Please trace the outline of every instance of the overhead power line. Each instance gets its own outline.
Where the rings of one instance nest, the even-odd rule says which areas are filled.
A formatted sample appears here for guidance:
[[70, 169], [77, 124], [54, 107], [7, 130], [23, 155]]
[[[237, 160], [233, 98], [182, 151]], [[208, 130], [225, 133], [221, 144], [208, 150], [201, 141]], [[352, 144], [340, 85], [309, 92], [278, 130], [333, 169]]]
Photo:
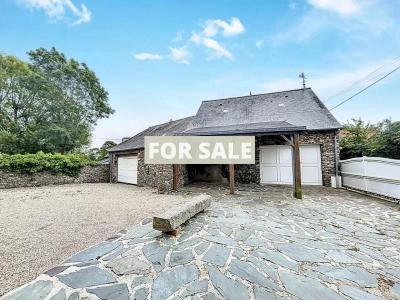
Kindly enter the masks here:
[[330, 109], [331, 110], [333, 110], [340, 106], [349, 101], [369, 88], [376, 84], [390, 75], [396, 71], [400, 69], [400, 66], [397, 66], [397, 67], [385, 75], [367, 86], [358, 92], [346, 99], [341, 102], [335, 106]]
[[400, 62], [400, 56], [398, 56], [391, 61], [384, 64], [379, 67], [359, 80], [358, 80], [354, 82], [349, 86], [335, 94], [329, 97], [324, 101], [322, 102], [326, 103], [337, 97], [346, 93], [350, 91], [358, 85], [363, 83], [364, 82], [371, 82], [369, 81], [374, 80], [378, 77], [382, 75], [382, 72], [378, 72], [390, 65], [393, 65], [399, 62]]

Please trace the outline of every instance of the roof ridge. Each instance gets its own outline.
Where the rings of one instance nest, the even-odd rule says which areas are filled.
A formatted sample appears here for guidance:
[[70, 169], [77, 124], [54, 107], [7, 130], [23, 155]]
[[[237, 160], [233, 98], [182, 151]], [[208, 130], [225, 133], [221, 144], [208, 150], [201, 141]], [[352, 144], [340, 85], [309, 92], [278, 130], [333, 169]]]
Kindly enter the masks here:
[[194, 116], [189, 116], [187, 117], [186, 117], [170, 121], [162, 123], [156, 125], [150, 126], [146, 129], [145, 130], [156, 127], [168, 124], [174, 122], [181, 121], [186, 119], [196, 117]]
[[256, 94], [241, 96], [232, 97], [216, 99], [208, 100], [204, 100], [201, 102], [208, 102], [226, 100], [233, 99], [250, 97], [257, 96], [268, 95], [273, 94], [277, 94], [281, 93], [297, 91], [302, 90], [311, 90], [312, 92], [312, 88], [310, 87], [308, 87], [304, 89], [303, 88], [287, 90], [274, 92], [264, 93]]

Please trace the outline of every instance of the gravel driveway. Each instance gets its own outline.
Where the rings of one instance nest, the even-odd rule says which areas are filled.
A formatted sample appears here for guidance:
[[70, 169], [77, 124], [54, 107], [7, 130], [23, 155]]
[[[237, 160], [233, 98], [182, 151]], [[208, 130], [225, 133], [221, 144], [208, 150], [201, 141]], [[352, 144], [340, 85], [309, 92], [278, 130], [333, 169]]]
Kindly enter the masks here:
[[104, 184], [81, 184], [0, 190], [0, 296], [12, 289], [33, 279], [41, 273], [60, 263], [73, 254], [91, 245], [107, 239], [119, 231], [142, 220], [181, 202], [184, 198], [174, 195], [158, 195], [152, 189], [120, 184]]

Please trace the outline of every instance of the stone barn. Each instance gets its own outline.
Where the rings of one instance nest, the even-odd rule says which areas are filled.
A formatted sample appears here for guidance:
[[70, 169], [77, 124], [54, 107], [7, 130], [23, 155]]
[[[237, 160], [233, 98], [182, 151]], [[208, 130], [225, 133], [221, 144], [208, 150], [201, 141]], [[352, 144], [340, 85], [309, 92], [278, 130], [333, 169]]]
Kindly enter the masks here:
[[148, 165], [144, 163], [144, 136], [187, 135], [203, 136], [208, 135], [252, 135], [256, 137], [256, 163], [252, 165], [236, 165], [234, 169], [234, 181], [240, 183], [275, 184], [293, 184], [293, 153], [291, 143], [294, 136], [298, 137], [301, 179], [302, 185], [321, 185], [330, 186], [332, 178], [337, 174], [338, 152], [338, 133], [341, 126], [335, 118], [320, 100], [311, 88], [293, 90], [223, 99], [203, 101], [194, 116], [168, 122], [150, 127], [109, 150], [110, 158], [111, 181], [155, 187], [163, 186], [169, 189], [196, 181], [224, 183], [228, 181], [228, 165]]

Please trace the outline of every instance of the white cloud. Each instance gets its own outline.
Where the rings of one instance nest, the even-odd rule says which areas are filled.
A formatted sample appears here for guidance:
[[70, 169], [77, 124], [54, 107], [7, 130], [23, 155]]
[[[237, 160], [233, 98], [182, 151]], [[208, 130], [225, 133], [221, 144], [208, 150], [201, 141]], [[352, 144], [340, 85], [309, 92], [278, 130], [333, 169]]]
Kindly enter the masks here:
[[190, 64], [189, 60], [190, 56], [190, 54], [186, 46], [182, 46], [184, 47], [178, 48], [170, 47], [171, 54], [171, 58], [175, 61], [185, 64]]
[[334, 12], [344, 16], [355, 14], [361, 11], [361, 7], [358, 1], [356, 0], [308, 0], [309, 4], [315, 7], [320, 9]]
[[191, 41], [198, 45], [201, 45], [211, 50], [211, 54], [210, 59], [218, 58], [222, 58], [233, 59], [233, 54], [227, 49], [217, 40], [217, 36], [221, 35], [224, 37], [230, 37], [238, 35], [244, 33], [245, 29], [243, 25], [239, 19], [234, 17], [229, 20], [231, 21], [226, 21], [218, 19], [208, 20], [204, 23], [202, 31], [198, 32], [192, 32]]
[[147, 53], [143, 52], [145, 53], [140, 53], [134, 54], [134, 58], [137, 60], [159, 60], [163, 59], [163, 56], [158, 54], [151, 53]]
[[271, 43], [276, 46], [287, 43], [304, 43], [328, 31], [343, 35], [352, 40], [359, 46], [359, 41], [371, 44], [371, 40], [381, 38], [386, 40], [395, 41], [399, 41], [396, 18], [393, 13], [393, 8], [391, 8], [383, 2], [375, 0], [365, 0], [361, 1], [355, 0], [308, 0], [311, 6], [298, 21], [286, 29], [283, 29], [271, 38]]
[[226, 49], [218, 42], [216, 40], [209, 37], [203, 36], [196, 33], [193, 33], [191, 39], [194, 43], [205, 46], [206, 47], [212, 50], [212, 54], [210, 57], [211, 59], [224, 57], [228, 59], [233, 59], [233, 56], [231, 52]]
[[68, 14], [73, 14], [75, 20], [71, 23], [77, 25], [83, 23], [87, 23], [91, 21], [91, 13], [83, 2], [79, 7], [74, 4], [71, 0], [17, 0], [20, 4], [31, 9], [35, 9], [42, 10], [46, 13], [49, 18], [53, 20], [61, 20], [66, 18]]
[[203, 34], [208, 37], [212, 37], [216, 35], [222, 30], [222, 35], [227, 36], [233, 36], [241, 34], [245, 32], [245, 29], [243, 25], [239, 19], [235, 17], [232, 17], [230, 23], [226, 21], [218, 19], [212, 20], [207, 20], [204, 26]]

